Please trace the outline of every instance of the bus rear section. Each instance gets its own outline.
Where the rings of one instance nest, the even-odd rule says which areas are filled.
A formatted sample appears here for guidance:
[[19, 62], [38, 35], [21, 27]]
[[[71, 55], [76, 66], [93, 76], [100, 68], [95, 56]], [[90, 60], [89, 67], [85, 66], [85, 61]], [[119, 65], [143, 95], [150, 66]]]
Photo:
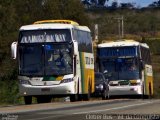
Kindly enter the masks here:
[[[97, 55], [98, 67], [100, 72], [104, 73], [105, 77], [109, 80], [109, 85], [110, 95], [133, 95], [148, 96], [153, 95], [153, 84], [152, 67], [149, 61], [151, 60], [145, 61], [150, 58], [150, 54], [148, 53], [144, 53], [142, 51], [142, 47], [148, 50], [149, 50], [149, 47], [145, 44], [140, 43], [132, 40], [123, 40], [121, 41], [116, 41], [105, 43], [99, 44], [97, 50]], [[147, 56], [147, 59], [143, 59], [144, 54], [146, 58]], [[148, 68], [150, 70], [147, 70], [147, 66]]]

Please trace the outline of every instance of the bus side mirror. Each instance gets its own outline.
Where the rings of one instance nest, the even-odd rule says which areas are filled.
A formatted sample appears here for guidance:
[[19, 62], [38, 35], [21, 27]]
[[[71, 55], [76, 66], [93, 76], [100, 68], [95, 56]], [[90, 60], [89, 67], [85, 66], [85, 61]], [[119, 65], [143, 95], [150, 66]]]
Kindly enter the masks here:
[[16, 59], [17, 55], [17, 42], [13, 42], [11, 45], [11, 55], [12, 59]]
[[77, 56], [78, 54], [78, 43], [74, 41], [73, 43], [74, 47], [74, 55]]

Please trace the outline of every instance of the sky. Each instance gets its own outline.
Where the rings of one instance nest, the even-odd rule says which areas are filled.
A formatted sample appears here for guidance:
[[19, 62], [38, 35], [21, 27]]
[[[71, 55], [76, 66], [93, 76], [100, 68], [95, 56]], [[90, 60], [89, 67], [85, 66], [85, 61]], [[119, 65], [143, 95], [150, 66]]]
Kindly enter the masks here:
[[113, 1], [117, 1], [119, 3], [136, 3], [136, 6], [145, 7], [152, 3], [156, 1], [159, 1], [157, 0], [109, 0], [109, 2], [107, 4], [110, 6]]

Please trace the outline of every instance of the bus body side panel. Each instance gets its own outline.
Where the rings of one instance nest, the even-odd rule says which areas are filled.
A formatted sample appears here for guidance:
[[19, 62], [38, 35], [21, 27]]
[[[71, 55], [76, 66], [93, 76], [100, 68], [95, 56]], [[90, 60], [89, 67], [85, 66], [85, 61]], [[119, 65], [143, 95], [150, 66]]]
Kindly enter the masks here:
[[90, 84], [87, 86], [91, 88], [91, 90], [92, 94], [94, 91], [94, 85], [95, 87], [94, 80], [94, 57], [92, 53], [84, 53], [85, 63], [85, 73], [87, 73], [87, 75], [88, 75], [86, 79], [88, 80], [88, 83], [85, 84]]
[[152, 66], [150, 65], [145, 65], [145, 95], [153, 95], [153, 77]]
[[81, 85], [82, 87], [81, 74], [81, 66], [80, 59], [80, 55], [79, 54], [75, 57], [77, 57], [76, 60], [76, 76], [78, 77], [76, 77], [78, 85], [77, 88], [77, 92], [80, 94], [82, 94], [82, 89]]
[[93, 55], [92, 53], [88, 53], [80, 52], [80, 62], [81, 66], [80, 64], [81, 68], [81, 80], [82, 94], [87, 94], [88, 92], [88, 87], [91, 87], [91, 91], [93, 94], [94, 90], [94, 62]]

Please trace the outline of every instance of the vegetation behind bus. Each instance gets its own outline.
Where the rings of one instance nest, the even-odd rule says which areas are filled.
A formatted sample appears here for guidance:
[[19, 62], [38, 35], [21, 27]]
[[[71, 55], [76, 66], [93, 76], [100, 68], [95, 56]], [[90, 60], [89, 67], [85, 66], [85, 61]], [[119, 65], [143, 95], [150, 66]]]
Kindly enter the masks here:
[[159, 62], [160, 56], [160, 24], [159, 19], [160, 21], [160, 9], [152, 9], [140, 10], [142, 9], [136, 10], [137, 9], [131, 10], [127, 9], [113, 10], [102, 10], [98, 9], [85, 11], [85, 10], [79, 0], [46, 0], [47, 2], [42, 4], [42, 0], [14, 0], [10, 1], [6, 0], [0, 0], [0, 16], [1, 20], [0, 25], [0, 81], [0, 104], [5, 103], [9, 103], [13, 104], [15, 100], [18, 103], [23, 102], [22, 99], [18, 97], [17, 92], [18, 94], [17, 67], [17, 63], [11, 59], [10, 54], [10, 46], [12, 42], [17, 40], [19, 27], [23, 25], [33, 23], [34, 21], [48, 19], [70, 19], [75, 21], [79, 23], [90, 27], [94, 32], [94, 25], [95, 23], [99, 24], [99, 41], [106, 40], [113, 40], [118, 38], [117, 20], [113, 19], [109, 19], [119, 16], [124, 15], [124, 31], [126, 39], [130, 39], [141, 40], [145, 42], [150, 46], [152, 54], [152, 60], [154, 75], [154, 88], [156, 98], [160, 97], [160, 81], [159, 83], [160, 75], [160, 60]]

